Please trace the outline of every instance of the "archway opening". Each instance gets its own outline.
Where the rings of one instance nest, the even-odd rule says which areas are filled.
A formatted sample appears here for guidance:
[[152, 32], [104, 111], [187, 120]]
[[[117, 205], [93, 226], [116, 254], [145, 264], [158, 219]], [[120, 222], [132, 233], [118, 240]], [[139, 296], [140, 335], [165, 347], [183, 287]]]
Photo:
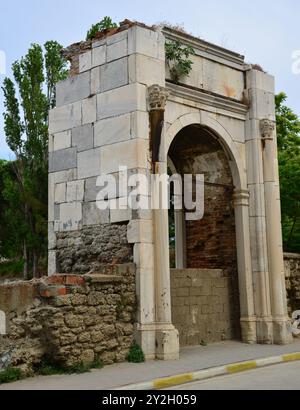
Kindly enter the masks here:
[[186, 210], [178, 211], [171, 209], [169, 215], [171, 283], [172, 309], [172, 319], [173, 323], [179, 331], [181, 346], [217, 342], [223, 340], [240, 339], [240, 328], [239, 321], [240, 315], [238, 281], [235, 218], [233, 201], [234, 185], [228, 156], [216, 135], [208, 128], [198, 125], [191, 125], [182, 129], [173, 140], [168, 153], [169, 172], [182, 175], [192, 174], [194, 182], [196, 174], [204, 174], [204, 215], [202, 219], [190, 221], [186, 220]]

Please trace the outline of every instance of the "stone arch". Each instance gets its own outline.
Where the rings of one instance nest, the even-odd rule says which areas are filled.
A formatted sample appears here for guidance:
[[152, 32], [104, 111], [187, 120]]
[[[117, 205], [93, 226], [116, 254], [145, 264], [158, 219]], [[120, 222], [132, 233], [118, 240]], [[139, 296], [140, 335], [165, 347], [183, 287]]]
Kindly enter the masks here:
[[254, 309], [253, 281], [252, 276], [252, 267], [250, 245], [249, 210], [249, 193], [247, 183], [247, 178], [245, 160], [242, 152], [234, 141], [230, 134], [217, 120], [215, 114], [199, 110], [199, 113], [194, 113], [186, 114], [177, 118], [165, 131], [162, 147], [160, 153], [160, 162], [167, 164], [169, 150], [173, 141], [180, 131], [189, 126], [197, 125], [202, 127], [216, 139], [222, 147], [228, 159], [232, 177], [234, 189], [235, 222], [236, 230], [236, 239], [237, 263], [240, 300], [240, 313], [241, 335], [244, 342], [252, 343], [256, 341], [256, 333]]
[[233, 179], [236, 190], [247, 190], [247, 185], [245, 168], [241, 161], [239, 152], [230, 134], [217, 120], [214, 115], [204, 111], [199, 111], [199, 113], [195, 113], [185, 114], [174, 121], [166, 131], [164, 138], [165, 142], [164, 147], [164, 152], [161, 152], [161, 159], [165, 162], [172, 142], [178, 133], [184, 128], [190, 125], [196, 124], [208, 128], [218, 139], [229, 159]]

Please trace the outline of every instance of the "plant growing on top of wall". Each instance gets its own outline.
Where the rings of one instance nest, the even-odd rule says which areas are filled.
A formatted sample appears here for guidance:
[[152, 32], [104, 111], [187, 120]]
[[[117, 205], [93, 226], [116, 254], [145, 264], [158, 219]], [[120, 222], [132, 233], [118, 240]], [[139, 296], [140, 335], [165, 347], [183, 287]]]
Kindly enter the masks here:
[[180, 79], [189, 75], [192, 69], [193, 62], [188, 58], [192, 55], [195, 55], [195, 50], [190, 46], [185, 46], [179, 41], [166, 42], [166, 58], [170, 71], [171, 79], [176, 83], [178, 83]]
[[111, 29], [118, 28], [118, 25], [112, 21], [111, 17], [105, 16], [101, 21], [91, 26], [90, 30], [88, 32], [86, 38], [86, 40], [90, 40], [94, 38], [95, 38], [96, 34], [100, 31]]

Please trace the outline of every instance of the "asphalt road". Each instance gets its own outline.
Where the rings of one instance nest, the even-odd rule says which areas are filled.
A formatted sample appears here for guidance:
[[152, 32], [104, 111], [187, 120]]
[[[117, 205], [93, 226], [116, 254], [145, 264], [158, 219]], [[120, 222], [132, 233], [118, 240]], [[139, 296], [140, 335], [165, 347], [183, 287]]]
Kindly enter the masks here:
[[300, 390], [300, 361], [296, 362], [286, 363], [249, 371], [232, 375], [218, 377], [211, 379], [186, 384], [181, 386], [175, 387], [176, 390]]

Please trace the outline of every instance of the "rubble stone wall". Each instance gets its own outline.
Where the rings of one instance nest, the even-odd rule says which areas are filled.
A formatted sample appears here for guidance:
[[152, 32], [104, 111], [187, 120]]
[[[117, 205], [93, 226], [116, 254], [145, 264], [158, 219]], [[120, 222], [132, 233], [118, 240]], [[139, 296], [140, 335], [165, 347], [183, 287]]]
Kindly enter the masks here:
[[[103, 266], [100, 274], [82, 275], [57, 275], [28, 283], [22, 282], [0, 286], [0, 308], [6, 315], [6, 335], [0, 335], [0, 357], [9, 357], [9, 362], [14, 366], [20, 367], [25, 373], [31, 373], [44, 357], [50, 358], [52, 362], [67, 367], [81, 363], [90, 364], [99, 359], [105, 364], [124, 361], [134, 339], [133, 335], [136, 310], [135, 271], [135, 265], [131, 264], [118, 265]], [[22, 297], [15, 303], [17, 295]]]
[[112, 224], [89, 227], [84, 227], [81, 231], [61, 232], [57, 233], [57, 255], [58, 271], [66, 273], [86, 273], [90, 271], [97, 271], [102, 265], [111, 263], [116, 264], [129, 263], [133, 261], [133, 246], [128, 244], [127, 235], [127, 223], [123, 224]]
[[300, 310], [300, 254], [296, 254], [284, 253], [285, 273], [287, 293], [288, 305], [289, 314], [297, 310]]

